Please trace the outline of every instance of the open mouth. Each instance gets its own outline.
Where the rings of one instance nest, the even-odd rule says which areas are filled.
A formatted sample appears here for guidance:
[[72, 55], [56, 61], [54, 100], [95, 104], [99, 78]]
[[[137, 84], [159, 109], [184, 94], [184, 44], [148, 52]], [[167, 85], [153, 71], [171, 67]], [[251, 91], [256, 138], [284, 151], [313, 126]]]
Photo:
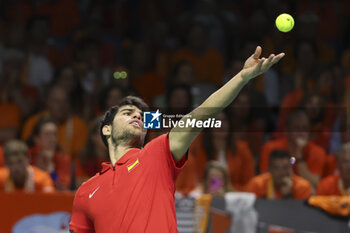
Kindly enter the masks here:
[[142, 128], [142, 123], [136, 120], [134, 120], [130, 122], [130, 124], [138, 128]]

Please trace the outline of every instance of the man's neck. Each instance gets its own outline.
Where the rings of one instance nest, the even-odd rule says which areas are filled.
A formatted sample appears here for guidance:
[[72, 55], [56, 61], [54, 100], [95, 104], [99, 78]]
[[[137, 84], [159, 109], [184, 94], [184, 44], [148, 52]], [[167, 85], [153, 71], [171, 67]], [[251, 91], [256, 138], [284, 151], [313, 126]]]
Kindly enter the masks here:
[[114, 166], [116, 162], [120, 159], [130, 150], [135, 148], [139, 148], [141, 147], [134, 143], [122, 143], [115, 145], [116, 144], [110, 145], [109, 146], [109, 154], [110, 160], [113, 166]]

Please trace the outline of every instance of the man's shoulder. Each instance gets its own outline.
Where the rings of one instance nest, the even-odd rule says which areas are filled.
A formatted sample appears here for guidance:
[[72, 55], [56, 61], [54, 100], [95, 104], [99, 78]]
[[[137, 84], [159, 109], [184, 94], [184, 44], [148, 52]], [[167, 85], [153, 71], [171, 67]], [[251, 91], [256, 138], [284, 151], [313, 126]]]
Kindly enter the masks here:
[[294, 174], [293, 177], [293, 181], [295, 186], [298, 187], [310, 187], [311, 189], [311, 185], [309, 181], [300, 176]]
[[156, 146], [160, 145], [166, 141], [168, 137], [168, 133], [164, 133], [166, 134], [162, 134], [156, 137], [151, 140], [145, 145], [143, 149], [147, 150], [148, 148], [153, 146], [156, 145]]
[[76, 196], [81, 196], [85, 194], [88, 194], [91, 190], [91, 188], [96, 188], [95, 186], [99, 184], [101, 177], [102, 177], [100, 173], [96, 173], [93, 177], [90, 178], [86, 181], [81, 184], [77, 191]]
[[271, 174], [268, 172], [264, 172], [266, 173], [263, 173], [254, 177], [251, 179], [251, 183], [263, 185], [268, 182], [268, 180], [272, 179], [271, 178]]
[[326, 153], [324, 149], [322, 147], [311, 141], [309, 141], [307, 145], [308, 148], [310, 152], [311, 153], [319, 155], [321, 154], [326, 155]]
[[321, 180], [319, 185], [327, 185], [327, 186], [331, 184], [338, 184], [338, 180], [339, 176], [337, 175], [330, 175], [326, 177]]
[[36, 178], [50, 178], [51, 180], [50, 175], [47, 171], [46, 171], [39, 168], [33, 165], [31, 165], [29, 166], [33, 169], [34, 177], [34, 178], [38, 179]]
[[0, 179], [4, 179], [8, 177], [9, 173], [9, 169], [5, 166], [1, 167], [0, 168]]
[[265, 150], [267, 148], [272, 150], [277, 149], [287, 149], [287, 140], [284, 136], [283, 138], [275, 139], [271, 140], [266, 142], [264, 146]]

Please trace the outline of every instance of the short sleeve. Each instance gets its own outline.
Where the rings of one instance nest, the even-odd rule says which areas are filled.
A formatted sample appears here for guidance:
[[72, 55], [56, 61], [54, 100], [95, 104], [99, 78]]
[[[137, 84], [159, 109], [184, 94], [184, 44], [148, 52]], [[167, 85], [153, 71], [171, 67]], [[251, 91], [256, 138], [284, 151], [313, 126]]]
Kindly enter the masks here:
[[256, 188], [257, 190], [256, 183], [255, 184], [254, 180], [250, 180], [250, 183], [249, 181], [246, 187], [246, 191], [248, 192], [257, 194]]
[[160, 158], [161, 160], [165, 158], [164, 163], [166, 163], [167, 168], [171, 170], [174, 174], [174, 178], [178, 177], [177, 176], [181, 171], [185, 165], [188, 158], [188, 150], [185, 154], [182, 159], [176, 162], [175, 161], [170, 150], [169, 140], [168, 136], [169, 134], [168, 133], [160, 136], [154, 139], [146, 145], [147, 150], [152, 152], [153, 156], [161, 157]]
[[[299, 180], [298, 183], [295, 188], [295, 193], [294, 197], [297, 199], [301, 199], [302, 200], [306, 199], [311, 196], [312, 192], [311, 184], [308, 181], [304, 180]], [[294, 182], [296, 182], [295, 179]]]
[[95, 233], [93, 225], [91, 221], [88, 217], [84, 209], [84, 202], [79, 194], [79, 189], [76, 194], [74, 199], [72, 213], [72, 217], [70, 223], [69, 222], [70, 231], [76, 233]]

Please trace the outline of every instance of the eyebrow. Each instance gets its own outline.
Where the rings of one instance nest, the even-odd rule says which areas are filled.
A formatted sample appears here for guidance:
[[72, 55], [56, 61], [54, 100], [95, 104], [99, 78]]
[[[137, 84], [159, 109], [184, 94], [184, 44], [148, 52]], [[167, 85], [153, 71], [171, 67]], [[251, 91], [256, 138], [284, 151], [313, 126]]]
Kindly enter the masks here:
[[119, 112], [128, 111], [134, 111], [134, 109], [132, 108], [126, 108], [124, 109], [123, 109]]
[[[128, 111], [132, 112], [133, 111], [137, 111], [137, 109], [131, 108], [124, 108], [126, 109], [122, 109], [120, 112], [120, 113], [124, 111]], [[140, 111], [141, 116], [143, 117], [143, 113], [144, 112]]]

